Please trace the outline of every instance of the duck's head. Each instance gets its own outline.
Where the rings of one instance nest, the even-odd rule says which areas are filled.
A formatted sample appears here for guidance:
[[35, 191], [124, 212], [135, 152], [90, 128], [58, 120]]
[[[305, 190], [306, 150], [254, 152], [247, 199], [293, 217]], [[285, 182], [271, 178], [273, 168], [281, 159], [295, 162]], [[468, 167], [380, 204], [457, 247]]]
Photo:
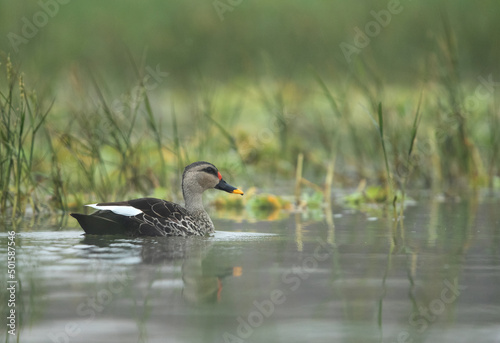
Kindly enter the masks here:
[[243, 195], [245, 193], [225, 182], [217, 168], [212, 163], [201, 161], [199, 162], [195, 162], [189, 165], [184, 169], [182, 181], [182, 187], [185, 198], [187, 193], [198, 193], [200, 194], [206, 190], [213, 188], [225, 191], [231, 193]]

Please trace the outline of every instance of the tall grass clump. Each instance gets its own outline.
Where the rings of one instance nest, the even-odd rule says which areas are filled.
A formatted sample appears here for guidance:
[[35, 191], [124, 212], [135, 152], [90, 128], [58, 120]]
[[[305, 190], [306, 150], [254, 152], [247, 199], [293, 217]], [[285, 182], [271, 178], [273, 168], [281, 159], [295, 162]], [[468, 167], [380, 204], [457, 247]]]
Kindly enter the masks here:
[[443, 13], [444, 34], [437, 39], [437, 49], [438, 63], [437, 78], [442, 87], [445, 97], [437, 99], [438, 112], [435, 138], [440, 160], [440, 183], [446, 192], [451, 192], [458, 187], [462, 188], [466, 185], [477, 185], [480, 162], [477, 158], [475, 145], [469, 125], [471, 113], [466, 110], [464, 102], [465, 97], [460, 72], [456, 37], [447, 17]]
[[[57, 164], [54, 165], [54, 169], [46, 175], [35, 173], [37, 161], [37, 151], [43, 144], [40, 132], [46, 129], [44, 125], [50, 109], [43, 110], [35, 93], [29, 93], [26, 89], [23, 75], [11, 63], [10, 58], [5, 58], [5, 87], [0, 90], [0, 210], [4, 215], [9, 209], [13, 216], [24, 212], [28, 203], [35, 210], [39, 209], [40, 200], [36, 196], [42, 183], [46, 184], [47, 179], [54, 181], [52, 185], [52, 193], [58, 197], [57, 201], [62, 205], [64, 196], [63, 186], [57, 168]], [[49, 150], [46, 157], [50, 159], [54, 156], [53, 150]]]
[[[500, 109], [492, 108], [490, 112], [490, 116], [489, 120], [490, 124], [490, 131], [488, 139], [487, 146], [496, 147], [500, 147]], [[488, 185], [490, 189], [493, 189], [497, 171], [500, 170], [500, 165], [499, 161], [500, 153], [498, 148], [494, 148], [489, 151], [488, 162]]]
[[72, 191], [70, 207], [78, 207], [87, 202], [98, 201], [109, 201], [132, 197], [149, 196], [165, 197], [170, 184], [177, 189], [187, 155], [183, 150], [177, 119], [173, 105], [171, 113], [165, 113], [154, 104], [159, 99], [150, 97], [151, 87], [144, 85], [143, 71], [134, 64], [133, 69], [137, 78], [124, 87], [124, 91], [117, 93], [116, 88], [108, 87], [107, 83], [94, 76], [99, 74], [95, 70], [90, 73], [75, 72], [72, 98], [82, 99], [80, 105], [67, 109], [64, 116], [74, 118], [67, 126], [58, 132], [57, 144], [63, 147], [65, 151], [61, 157], [66, 160], [66, 169], [75, 171], [68, 176], [67, 185]]

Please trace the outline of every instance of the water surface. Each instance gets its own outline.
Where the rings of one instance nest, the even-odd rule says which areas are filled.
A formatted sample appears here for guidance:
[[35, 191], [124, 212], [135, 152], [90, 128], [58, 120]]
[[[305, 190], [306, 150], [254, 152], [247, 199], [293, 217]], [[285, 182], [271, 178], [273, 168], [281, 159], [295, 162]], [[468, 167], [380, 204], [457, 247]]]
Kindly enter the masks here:
[[[16, 337], [5, 333], [5, 341], [38, 342], [412, 342], [500, 342], [500, 199], [494, 198], [478, 200], [438, 201], [430, 198], [406, 209], [404, 223], [397, 223], [382, 213], [376, 215], [335, 207], [321, 220], [310, 219], [307, 214], [292, 214], [287, 220], [250, 223], [213, 219], [218, 231], [213, 237], [167, 238], [86, 237], [75, 227], [62, 230], [22, 225], [16, 229]], [[0, 254], [7, 257], [8, 234], [4, 231], [0, 236]], [[3, 293], [0, 306], [8, 316], [8, 293]], [[1, 275], [2, 284], [7, 285], [5, 270]]]

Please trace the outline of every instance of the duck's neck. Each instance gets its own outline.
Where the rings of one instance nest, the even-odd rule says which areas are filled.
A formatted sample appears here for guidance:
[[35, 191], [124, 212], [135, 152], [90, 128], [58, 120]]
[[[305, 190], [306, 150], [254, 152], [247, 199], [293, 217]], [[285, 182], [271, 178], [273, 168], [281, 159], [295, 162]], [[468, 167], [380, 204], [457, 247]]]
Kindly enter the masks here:
[[212, 221], [210, 217], [204, 208], [201, 193], [195, 192], [190, 192], [185, 190], [183, 193], [185, 202], [185, 208], [194, 218], [196, 220], [199, 227], [203, 232], [204, 234], [213, 233], [214, 231], [214, 226]]
[[185, 207], [189, 212], [194, 213], [206, 212], [204, 208], [202, 198], [202, 194], [197, 192], [193, 192], [189, 190], [184, 190], [183, 193], [185, 203]]

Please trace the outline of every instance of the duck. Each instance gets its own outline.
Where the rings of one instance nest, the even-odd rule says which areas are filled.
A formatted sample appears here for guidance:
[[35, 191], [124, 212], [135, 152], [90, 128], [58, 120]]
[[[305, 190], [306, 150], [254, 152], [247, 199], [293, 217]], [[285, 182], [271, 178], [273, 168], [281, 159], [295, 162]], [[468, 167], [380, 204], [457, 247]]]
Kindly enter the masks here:
[[203, 206], [202, 193], [209, 189], [215, 189], [234, 194], [244, 195], [243, 191], [228, 184], [214, 165], [204, 161], [197, 161], [185, 167], [182, 177], [182, 191], [185, 204], [184, 206], [161, 199], [151, 198], [142, 198], [118, 202], [105, 202], [85, 205], [98, 210], [90, 215], [78, 213], [69, 214], [76, 219], [86, 235], [123, 235], [135, 237], [142, 236], [204, 236], [215, 232], [214, 224]]

